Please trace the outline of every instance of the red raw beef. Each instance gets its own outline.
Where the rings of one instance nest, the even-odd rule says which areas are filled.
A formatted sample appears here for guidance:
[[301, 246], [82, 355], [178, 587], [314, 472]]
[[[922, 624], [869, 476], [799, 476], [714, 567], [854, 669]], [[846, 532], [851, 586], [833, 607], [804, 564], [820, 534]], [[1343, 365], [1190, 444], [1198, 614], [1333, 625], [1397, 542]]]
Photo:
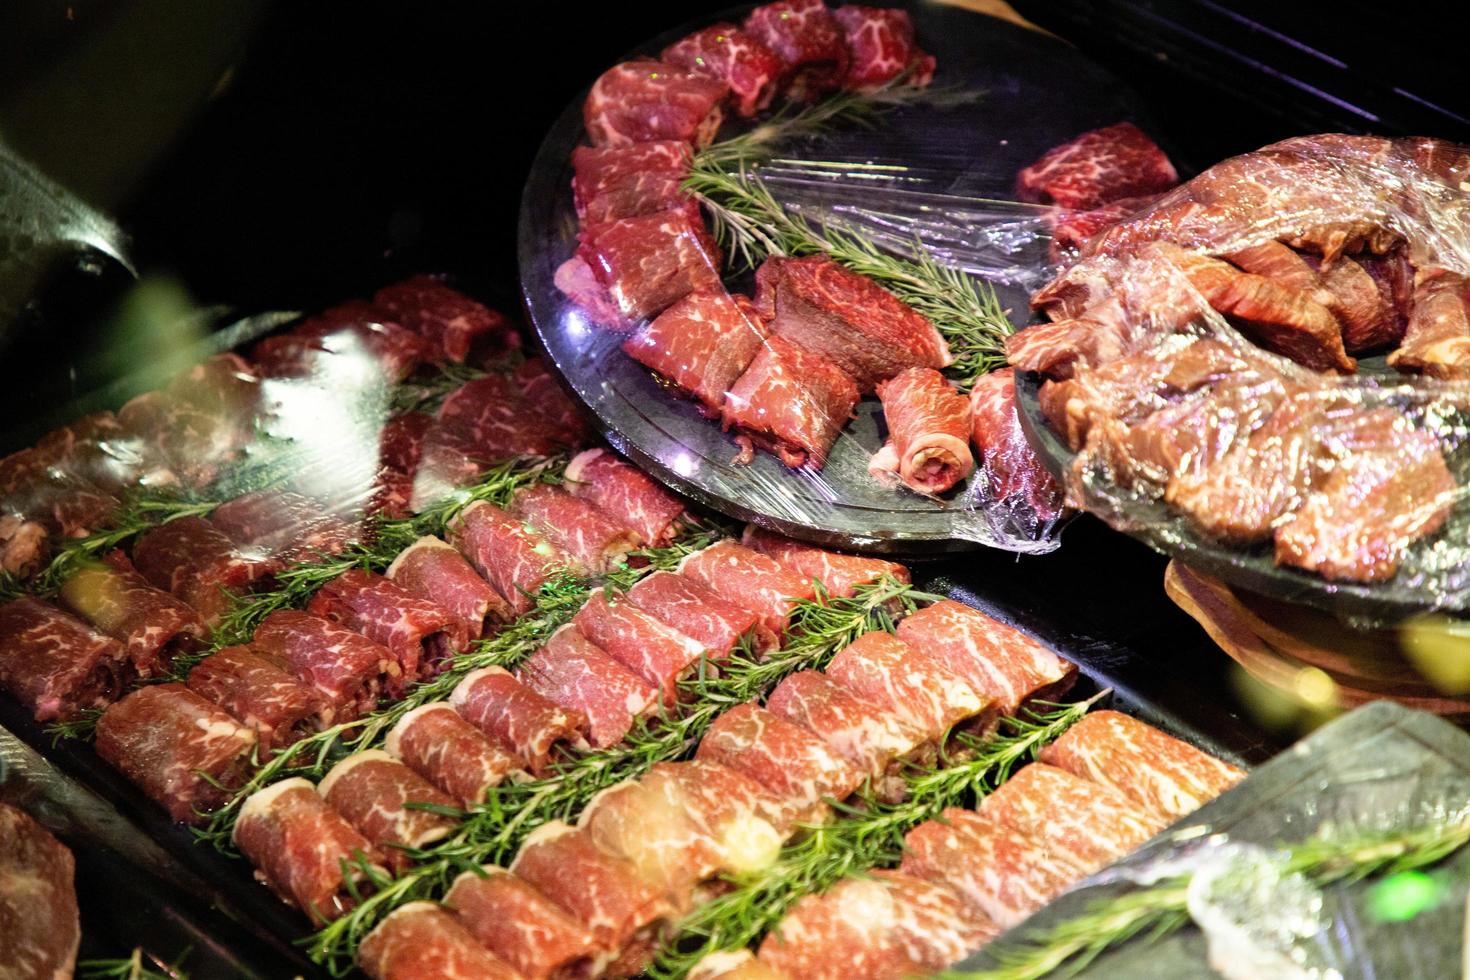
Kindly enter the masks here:
[[771, 558], [751, 550], [731, 540], [722, 540], [685, 558], [678, 567], [679, 574], [697, 581], [727, 600], [752, 611], [761, 617], [762, 625], [774, 635], [782, 636], [799, 601], [814, 599], [815, 593], [811, 580], [790, 570]]
[[691, 34], [665, 49], [660, 56], [667, 63], [724, 82], [730, 89], [730, 104], [739, 115], [749, 118], [770, 105], [784, 69], [783, 61], [764, 44], [732, 23], [722, 22]]
[[782, 62], [784, 83], [788, 97], [800, 101], [814, 101], [822, 95], [840, 87], [848, 71], [851, 56], [841, 27], [821, 0], [780, 0], [755, 8], [747, 17], [743, 26], [745, 31], [766, 45]]
[[7, 513], [38, 521], [52, 534], [64, 537], [83, 537], [112, 525], [121, 505], [120, 500], [75, 476], [51, 466], [37, 449], [21, 449], [0, 461], [0, 498]]
[[75, 862], [71, 851], [22, 810], [0, 802], [0, 880], [6, 884], [0, 890], [0, 955], [8, 977], [53, 980], [72, 977], [81, 936], [75, 880]]
[[484, 948], [450, 910], [432, 902], [414, 901], [398, 906], [362, 939], [356, 960], [367, 975], [378, 980], [417, 980], [422, 977], [440, 980], [521, 980], [519, 974]]
[[385, 751], [467, 807], [485, 802], [488, 792], [511, 774], [526, 775], [518, 759], [459, 715], [448, 702], [434, 701], [408, 712], [391, 730], [385, 742]]
[[448, 541], [459, 550], [508, 603], [517, 614], [523, 614], [535, 607], [535, 597], [554, 570], [569, 568], [573, 560], [559, 548], [499, 508], [480, 500], [467, 507], [451, 521], [448, 530]]
[[437, 603], [414, 596], [383, 576], [357, 567], [323, 585], [308, 605], [308, 611], [335, 621], [389, 648], [403, 673], [389, 681], [390, 693], [401, 696], [404, 686], [415, 681], [431, 678], [448, 666], [456, 653], [466, 648], [468, 640], [463, 624]]
[[174, 822], [198, 822], [203, 814], [227, 802], [232, 792], [244, 784], [252, 768], [257, 739], [256, 733], [180, 683], [168, 683], [142, 687], [104, 711], [96, 726], [96, 752], [167, 810]]
[[929, 368], [910, 368], [878, 384], [889, 437], [888, 444], [870, 459], [869, 472], [876, 474], [896, 473], [905, 485], [921, 493], [936, 494], [947, 492], [974, 472], [974, 460], [970, 449], [971, 415], [968, 401], [939, 372]]
[[330, 721], [338, 723], [352, 720], [376, 707], [384, 678], [401, 686], [402, 671], [392, 652], [382, 645], [319, 616], [296, 610], [277, 610], [266, 617], [255, 630], [253, 646], [289, 664], [294, 674], [309, 685], [331, 708]]
[[929, 737], [926, 732], [894, 716], [886, 707], [864, 700], [838, 682], [815, 670], [803, 670], [789, 675], [778, 684], [768, 697], [766, 706], [769, 711], [818, 735], [835, 751], [869, 776], [880, 777], [894, 760], [907, 754], [926, 742]]
[[199, 409], [182, 399], [161, 390], [138, 395], [122, 406], [118, 413], [118, 419], [130, 437], [146, 443], [167, 461], [168, 469], [180, 482], [193, 487], [202, 487], [212, 481], [230, 464], [236, 461], [253, 441], [255, 435], [252, 419], [233, 419]]
[[693, 203], [693, 199], [681, 190], [681, 184], [689, 172], [692, 154], [688, 143], [674, 140], [662, 140], [623, 146], [593, 148], [580, 146], [573, 151], [573, 188], [576, 211], [583, 225], [593, 224], [683, 207]]
[[434, 351], [430, 342], [397, 322], [389, 311], [374, 304], [362, 301], [351, 301], [328, 309], [293, 328], [291, 335], [315, 342], [328, 353], [341, 354], [357, 351], [370, 355], [380, 368], [384, 376], [394, 382], [403, 381], [422, 363], [433, 359]]
[[443, 358], [455, 363], [482, 359], [487, 353], [520, 346], [520, 337], [510, 318], [471, 299], [432, 276], [420, 275], [381, 289], [374, 295], [373, 302], [407, 328], [430, 342]]
[[1094, 209], [1122, 199], [1160, 193], [1178, 184], [1178, 173], [1162, 150], [1134, 124], [1125, 122], [1084, 133], [1070, 141], [1053, 148], [1017, 175], [1016, 193], [1019, 200], [1077, 210]]
[[696, 289], [720, 288], [721, 253], [697, 214], [692, 214], [686, 209], [677, 209], [584, 227], [578, 254], [587, 263], [625, 321], [635, 321], [653, 316]]
[[588, 437], [588, 428], [584, 411], [572, 399], [543, 358], [533, 356], [525, 359], [514, 372], [514, 381], [519, 385], [521, 397], [529, 408], [552, 423], [558, 434], [558, 438], [568, 449], [584, 444]]
[[425, 535], [399, 554], [386, 571], [386, 576], [411, 594], [437, 603], [457, 617], [471, 640], [478, 640], [496, 625], [514, 618], [514, 612], [506, 601], [484, 580], [455, 548], [435, 537]]
[[49, 533], [43, 524], [13, 513], [0, 513], [0, 569], [22, 581], [27, 580], [39, 572], [49, 559], [51, 550]]
[[917, 48], [912, 22], [906, 10], [849, 4], [838, 8], [832, 14], [842, 28], [852, 58], [843, 82], [843, 88], [859, 91], [881, 88], [907, 72], [904, 83], [916, 87], [926, 87], [932, 79], [937, 59]]
[[1159, 199], [1159, 194], [1122, 198], [1092, 209], [1049, 213], [1046, 218], [1052, 229], [1052, 240], [1049, 251], [1052, 261], [1060, 263], [1080, 255], [1085, 249], [1087, 242], [1107, 228], [1133, 214], [1141, 212]]
[[944, 368], [954, 361], [950, 350], [934, 324], [868, 278], [850, 271], [824, 256], [811, 256], [799, 259], [772, 258], [765, 261], [757, 272], [756, 306], [770, 321], [770, 332], [834, 361], [856, 380], [864, 393], [874, 391], [876, 384], [910, 367]]
[[996, 714], [992, 702], [977, 692], [962, 678], [925, 650], [912, 647], [885, 631], [872, 631], [862, 635], [838, 653], [826, 669], [826, 674], [866, 701], [885, 707], [898, 718], [936, 741], [941, 740], [956, 726], [988, 728]]
[[284, 748], [324, 727], [323, 713], [327, 705], [313, 690], [293, 676], [288, 663], [249, 646], [233, 646], [222, 649], [206, 658], [192, 668], [187, 679], [189, 689], [222, 708], [257, 734], [263, 762], [275, 751]]
[[724, 82], [651, 59], [639, 59], [614, 66], [596, 80], [583, 107], [583, 116], [589, 138], [595, 146], [619, 146], [663, 140], [683, 141], [702, 147], [712, 140], [723, 119], [722, 103], [727, 91]]
[[591, 976], [596, 972], [594, 962], [601, 949], [593, 934], [528, 882], [496, 865], [485, 865], [482, 869], [466, 871], [457, 878], [443, 899], [479, 942], [529, 980]]
[[660, 690], [666, 707], [674, 709], [680, 697], [679, 682], [695, 675], [706, 649], [699, 642], [676, 631], [625, 598], [610, 599], [605, 590], [600, 588], [593, 591], [572, 621], [580, 632], [615, 660]]
[[554, 820], [535, 830], [525, 841], [509, 869], [582, 923], [614, 961], [604, 968], [607, 976], [631, 977], [641, 973], [674, 910], [658, 888], [643, 880], [629, 861], [604, 853], [586, 833]]
[[725, 428], [738, 427], [745, 442], [737, 462], [750, 462], [750, 442], [769, 447], [787, 466], [795, 468], [807, 465], [818, 471], [825, 463], [827, 454], [849, 420], [860, 397], [859, 385], [835, 361], [776, 336], [768, 338], [750, 365], [729, 391], [721, 416]]
[[212, 626], [231, 607], [235, 595], [278, 570], [278, 563], [240, 550], [231, 539], [205, 519], [191, 515], [172, 520], [144, 534], [134, 546], [132, 559], [139, 573], [152, 584], [177, 596], [199, 613], [206, 625]]
[[271, 556], [286, 564], [315, 561], [340, 554], [359, 539], [359, 528], [335, 514], [329, 512], [316, 500], [294, 492], [282, 490], [265, 490], [247, 494], [222, 504], [210, 513], [210, 522], [243, 550]]
[[392, 520], [410, 517], [413, 513], [415, 478], [398, 470], [383, 467], [377, 476], [364, 509], [365, 518], [381, 520]]
[[979, 378], [971, 391], [970, 402], [973, 442], [981, 458], [993, 497], [998, 500], [1023, 500], [1031, 506], [1037, 520], [1045, 522], [1055, 520], [1061, 513], [1064, 495], [1061, 487], [1037, 456], [1026, 437], [1016, 412], [1013, 368], [1004, 368]]
[[574, 495], [588, 500], [621, 524], [636, 531], [647, 546], [657, 547], [668, 544], [677, 530], [677, 523], [686, 511], [684, 503], [637, 468], [619, 459], [608, 449], [590, 449], [572, 458], [565, 470], [566, 487]]
[[758, 613], [726, 600], [693, 578], [662, 571], [644, 577], [628, 591], [628, 598], [635, 605], [678, 632], [699, 642], [713, 661], [729, 659], [743, 638], [749, 638], [751, 654], [760, 654], [777, 646], [776, 636], [762, 624]]
[[112, 412], [97, 412], [54, 430], [38, 440], [35, 446], [35, 457], [42, 466], [62, 472], [102, 491], [114, 495], [132, 486], [162, 487], [178, 483], [159, 449], [128, 431]]
[[60, 586], [59, 595], [61, 603], [101, 632], [123, 643], [139, 676], [150, 677], [162, 673], [177, 654], [192, 652], [202, 646], [205, 630], [197, 613], [176, 597], [151, 585], [139, 574], [121, 551], [113, 551], [102, 561], [83, 565]]
[[466, 383], [446, 397], [438, 410], [437, 419], [440, 426], [467, 436], [479, 459], [491, 461], [522, 454], [550, 455], [569, 447], [572, 441], [562, 426], [536, 411], [521, 394], [515, 381], [507, 374], [493, 373]]
[[651, 321], [639, 327], [623, 345], [624, 352], [674, 383], [716, 414], [724, 406], [727, 392], [757, 356], [769, 329], [748, 298], [726, 293], [723, 288], [692, 291]]
[[593, 748], [604, 748], [622, 741], [638, 720], [654, 716], [660, 708], [659, 690], [626, 668], [589, 640], [574, 625], [568, 624], [559, 629], [546, 644], [523, 664], [516, 674], [523, 684], [565, 708], [588, 718], [589, 740]]
[[323, 798], [370, 842], [379, 847], [390, 870], [401, 871], [413, 862], [405, 849], [424, 847], [447, 836], [456, 825], [455, 819], [433, 810], [414, 807], [408, 804], [428, 804], [438, 807], [455, 808], [456, 801], [382, 750], [370, 749], [351, 754], [335, 765], [320, 782], [319, 790]]
[[304, 778], [296, 777], [277, 782], [252, 794], [242, 804], [232, 832], [233, 843], [249, 859], [266, 885], [283, 901], [303, 911], [318, 927], [350, 911], [372, 888], [368, 873], [384, 874], [381, 857], [373, 846], [322, 799], [314, 786]]
[[631, 328], [631, 324], [625, 319], [607, 289], [599, 281], [591, 266], [578, 254], [559, 265], [554, 275], [554, 285], [587, 320], [607, 329], [623, 332]]
[[785, 837], [793, 828], [783, 821], [787, 808], [755, 779], [730, 767], [706, 760], [691, 759], [686, 761], [655, 763], [639, 782], [648, 793], [675, 805], [688, 816], [706, 837], [719, 845], [721, 868], [735, 874], [766, 869], [774, 862]]
[[511, 512], [543, 535], [572, 559], [574, 568], [591, 572], [602, 572], [613, 568], [641, 543], [639, 535], [587, 500], [571, 495], [561, 488], [545, 484], [536, 484], [517, 491], [511, 503]]
[[379, 447], [379, 460], [381, 465], [411, 476], [416, 472], [422, 455], [425, 438], [434, 420], [428, 413], [413, 411], [395, 415], [388, 419], [381, 432]]
[[547, 775], [560, 756], [586, 750], [587, 719], [577, 711], [569, 711], [522, 683], [504, 669], [492, 666], [472, 671], [451, 692], [450, 703], [459, 714], [503, 748], [516, 754], [537, 778]]
[[29, 710], [36, 721], [69, 720], [85, 709], [105, 707], [117, 699], [133, 679], [135, 671], [122, 644], [92, 629], [85, 622], [32, 596], [25, 596], [0, 606], [0, 686]]
[[774, 559], [779, 563], [806, 578], [820, 583], [828, 595], [846, 597], [854, 595], [858, 587], [878, 582], [885, 575], [905, 583], [910, 581], [910, 571], [903, 565], [881, 559], [828, 551], [759, 528], [753, 524], [746, 526], [740, 542], [746, 547]]

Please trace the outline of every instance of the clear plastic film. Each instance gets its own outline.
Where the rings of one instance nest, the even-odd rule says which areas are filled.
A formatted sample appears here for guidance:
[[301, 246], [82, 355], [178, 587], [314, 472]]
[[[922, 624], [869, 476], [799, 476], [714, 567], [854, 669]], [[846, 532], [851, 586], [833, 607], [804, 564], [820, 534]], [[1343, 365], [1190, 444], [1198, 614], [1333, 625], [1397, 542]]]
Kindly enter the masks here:
[[1024, 330], [1008, 344], [1012, 365], [1033, 374], [1022, 408], [1052, 466], [1066, 469], [1068, 500], [1196, 565], [1248, 588], [1337, 603], [1342, 611], [1392, 619], [1424, 608], [1462, 609], [1470, 599], [1470, 556], [1464, 551], [1467, 412], [1470, 402], [1470, 205], [1470, 151], [1433, 141], [1309, 136], [1226, 161], [1099, 232], [1032, 300], [1049, 321]]

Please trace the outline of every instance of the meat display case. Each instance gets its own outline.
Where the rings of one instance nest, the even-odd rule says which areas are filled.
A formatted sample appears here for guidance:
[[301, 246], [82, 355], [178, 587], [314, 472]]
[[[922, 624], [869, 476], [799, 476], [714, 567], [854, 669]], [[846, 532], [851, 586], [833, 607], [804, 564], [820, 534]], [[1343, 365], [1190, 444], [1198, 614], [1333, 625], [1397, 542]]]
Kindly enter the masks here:
[[[219, 85], [135, 183], [104, 205], [133, 239], [126, 253], [137, 268], [170, 270], [156, 282], [167, 305], [181, 295], [229, 310], [143, 321], [178, 328], [190, 344], [184, 363], [272, 329], [291, 311], [316, 309], [426, 269], [450, 272], [467, 291], [505, 309], [517, 306], [514, 233], [518, 193], [543, 133], [603, 65], [695, 13], [687, 4], [575, 10], [576, 23], [465, 4], [451, 14], [262, 6], [259, 25]], [[1281, 7], [1161, 1], [1149, 4], [1015, 3], [1018, 11], [1134, 85], [1183, 163], [1198, 165], [1290, 135], [1313, 131], [1420, 132], [1470, 140], [1470, 109], [1435, 89], [1436, 78], [1397, 76], [1430, 59], [1397, 58], [1392, 28], [1371, 53], [1350, 30], [1338, 35]], [[1064, 530], [1060, 551], [1040, 557], [981, 552], [916, 564], [915, 583], [1013, 622], [1075, 661], [1085, 676], [1082, 691], [1112, 689], [1113, 703], [1238, 763], [1260, 764], [1294, 741], [1296, 731], [1267, 727], [1235, 693], [1231, 660], [1163, 592], [1165, 558], [1085, 517]], [[168, 923], [137, 922], [129, 908], [83, 910], [91, 935], [133, 936], [156, 954], [196, 947], [189, 964], [195, 977], [317, 971], [291, 943], [301, 924], [233, 862], [197, 844], [86, 748], [57, 744], [8, 700], [0, 702], [0, 724], [121, 815], [119, 834], [164, 843], [162, 859], [138, 839], [129, 861], [161, 861], [131, 886], [167, 913]], [[0, 340], [7, 363], [27, 365], [0, 394], [6, 412], [0, 454], [25, 445], [67, 418], [146, 389], [168, 374], [144, 335], [124, 347], [94, 331], [130, 284], [123, 264], [94, 246], [67, 256]], [[105, 836], [71, 829], [83, 859], [82, 888], [113, 888], [122, 878]], [[15, 152], [68, 185], [84, 167], [55, 157], [45, 135], [2, 126]], [[526, 86], [523, 69], [485, 56], [514, 31], [516, 48], [544, 51], [557, 67]], [[52, 67], [35, 54], [0, 81], [22, 92]], [[89, 39], [108, 34], [101, 5], [80, 8]], [[204, 888], [213, 909], [193, 909], [180, 895]], [[99, 956], [126, 952], [91, 943], [85, 950]]]

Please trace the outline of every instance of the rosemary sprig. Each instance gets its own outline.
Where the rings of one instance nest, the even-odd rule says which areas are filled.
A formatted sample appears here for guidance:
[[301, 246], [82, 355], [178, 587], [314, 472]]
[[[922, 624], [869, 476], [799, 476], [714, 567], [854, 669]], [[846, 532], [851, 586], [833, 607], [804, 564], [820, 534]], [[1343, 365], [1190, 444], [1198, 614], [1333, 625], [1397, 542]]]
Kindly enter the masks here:
[[[77, 963], [77, 975], [88, 980], [188, 980], [189, 975], [181, 966], [165, 963], [152, 954], [137, 946], [127, 958], [82, 960]], [[188, 950], [175, 958], [175, 962], [181, 964], [188, 956]]]
[[1014, 329], [990, 284], [938, 263], [922, 248], [915, 248], [916, 259], [906, 259], [887, 254], [865, 237], [836, 228], [815, 226], [804, 217], [787, 212], [747, 165], [726, 166], [716, 158], [697, 158], [684, 185], [707, 208], [716, 236], [737, 266], [753, 267], [769, 256], [825, 255], [852, 271], [872, 279], [933, 322], [949, 344], [955, 360], [949, 372], [968, 387], [975, 378], [1005, 363], [1004, 340]]
[[[1055, 974], [1075, 975], [1108, 950], [1142, 935], [1150, 942], [1178, 930], [1190, 921], [1187, 902], [1191, 873], [1184, 873], [1143, 889], [1096, 902], [1080, 915], [1029, 937], [1023, 944], [991, 950], [1000, 965], [996, 969], [952, 972], [948, 975], [958, 980], [1032, 980]], [[1375, 875], [1414, 870], [1436, 864], [1470, 842], [1470, 819], [1346, 837], [1330, 830], [1302, 843], [1283, 847], [1279, 853], [1283, 873], [1303, 875], [1315, 886], [1358, 881]]]
[[[619, 745], [566, 760], [549, 778], [499, 787], [485, 804], [472, 810], [453, 836], [418, 854], [419, 861], [388, 888], [370, 896], [311, 938], [308, 949], [312, 958], [340, 975], [350, 969], [358, 943], [382, 917], [403, 902], [436, 894], [460, 871], [509, 858], [528, 833], [549, 820], [573, 818], [595, 793], [625, 779], [636, 778], [657, 763], [686, 757], [722, 710], [759, 697], [785, 675], [804, 668], [821, 666], [859, 634], [875, 628], [891, 628], [899, 610], [911, 610], [928, 596], [888, 576], [848, 597], [825, 597], [799, 603], [792, 616], [792, 640], [762, 661], [746, 650], [720, 666], [720, 677], [701, 676], [687, 685], [698, 697], [677, 716], [640, 727]], [[721, 529], [706, 528], [689, 539], [654, 554], [650, 566], [620, 570], [616, 575], [633, 577], [678, 563], [677, 553], [696, 549]], [[585, 597], [585, 591], [565, 613], [569, 617]]]
[[735, 883], [736, 887], [693, 911], [679, 925], [679, 939], [664, 950], [649, 971], [655, 977], [681, 977], [702, 957], [716, 950], [744, 948], [777, 922], [801, 896], [824, 890], [850, 874], [895, 861], [901, 856], [904, 836], [913, 827], [939, 815], [947, 806], [970, 805], [1002, 783], [1018, 763], [1030, 759], [1079, 720], [1103, 693], [1091, 699], [1022, 718], [1003, 718], [1005, 729], [974, 743], [974, 755], [959, 763], [908, 774], [908, 796], [897, 805], [867, 799], [859, 806], [836, 804], [838, 818], [788, 845], [772, 868]]

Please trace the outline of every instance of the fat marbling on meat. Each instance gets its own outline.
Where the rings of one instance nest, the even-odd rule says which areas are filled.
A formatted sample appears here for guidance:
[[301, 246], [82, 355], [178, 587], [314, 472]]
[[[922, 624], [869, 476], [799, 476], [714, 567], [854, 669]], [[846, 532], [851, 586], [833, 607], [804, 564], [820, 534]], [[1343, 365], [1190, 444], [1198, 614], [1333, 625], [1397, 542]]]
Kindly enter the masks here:
[[896, 717], [936, 742], [942, 741], [952, 729], [961, 726], [986, 729], [993, 723], [998, 711], [993, 700], [974, 689], [965, 678], [950, 669], [928, 649], [912, 647], [891, 634], [881, 630], [864, 633], [833, 657], [825, 675], [842, 684], [857, 696], [892, 711]]
[[565, 489], [547, 484], [538, 484], [517, 490], [511, 502], [511, 513], [541, 533], [572, 559], [574, 569], [584, 572], [603, 572], [613, 568], [642, 543], [638, 533], [587, 499], [568, 493]]
[[440, 701], [422, 705], [405, 714], [388, 734], [384, 746], [386, 752], [465, 806], [483, 804], [489, 791], [507, 778], [523, 778], [526, 774], [519, 759], [467, 721], [449, 703]]
[[233, 717], [257, 733], [262, 761], [267, 760], [274, 751], [285, 748], [325, 726], [324, 716], [328, 706], [312, 689], [294, 676], [287, 662], [250, 646], [238, 645], [224, 648], [203, 659], [190, 670], [187, 680], [189, 689], [222, 708]]
[[353, 753], [336, 764], [321, 781], [318, 788], [323, 799], [383, 853], [385, 865], [396, 872], [406, 869], [413, 862], [408, 850], [425, 847], [448, 836], [458, 823], [455, 819], [435, 810], [409, 805], [418, 804], [454, 809], [458, 802], [383, 750], [369, 749]]
[[509, 603], [490, 586], [455, 548], [434, 536], [423, 536], [397, 556], [385, 572], [386, 577], [414, 596], [435, 602], [459, 619], [469, 640], [477, 640], [491, 632], [496, 625], [513, 619], [515, 614]]
[[522, 615], [534, 608], [534, 597], [556, 570], [572, 568], [572, 559], [559, 547], [503, 510], [485, 501], [477, 501], [462, 510], [449, 524], [447, 541], [459, 550], [509, 604], [516, 614]]
[[574, 495], [588, 500], [620, 524], [637, 532], [646, 546], [658, 547], [668, 544], [677, 530], [677, 523], [686, 511], [682, 501], [636, 467], [621, 460], [609, 450], [597, 448], [583, 451], [570, 460], [565, 470], [565, 486]]
[[492, 666], [475, 670], [466, 675], [451, 693], [450, 703], [458, 713], [503, 748], [516, 754], [536, 777], [544, 777], [561, 755], [587, 750], [588, 719], [580, 711], [568, 709], [524, 684], [503, 668]]
[[372, 980], [518, 980], [520, 974], [486, 950], [450, 911], [432, 902], [414, 901], [398, 906], [363, 938], [357, 952], [357, 963]]
[[638, 721], [658, 715], [662, 701], [659, 688], [639, 677], [585, 637], [573, 624], [567, 624], [558, 629], [547, 642], [518, 669], [517, 677], [526, 686], [562, 707], [587, 719], [591, 747], [604, 748], [622, 741]]
[[779, 645], [776, 635], [763, 625], [758, 613], [727, 600], [695, 579], [665, 570], [642, 577], [627, 593], [628, 600], [678, 632], [699, 642], [714, 662], [728, 659], [744, 641], [752, 654], [759, 655]]
[[681, 698], [680, 682], [697, 676], [706, 651], [702, 644], [666, 625], [623, 596], [610, 597], [605, 589], [599, 588], [593, 591], [571, 621], [581, 633], [614, 659], [659, 690], [665, 707], [673, 710]]
[[764, 44], [780, 59], [782, 67], [781, 82], [787, 96], [796, 101], [812, 101], [840, 87], [847, 75], [850, 62], [850, 54], [842, 28], [821, 0], [779, 0], [755, 8], [747, 16], [743, 25], [745, 32]]
[[99, 631], [123, 643], [138, 674], [144, 678], [163, 673], [176, 655], [190, 653], [202, 646], [205, 635], [203, 623], [195, 611], [176, 597], [151, 585], [140, 575], [121, 551], [113, 551], [99, 561], [84, 563], [61, 584], [58, 597], [63, 605]]
[[874, 474], [895, 473], [905, 485], [921, 493], [941, 495], [968, 478], [974, 468], [974, 458], [970, 450], [971, 418], [967, 401], [939, 372], [931, 368], [909, 368], [877, 384], [889, 435], [888, 442], [869, 462], [869, 471]]
[[75, 863], [72, 852], [39, 823], [15, 806], [0, 802], [0, 960], [7, 978], [53, 980], [72, 977], [81, 936], [78, 904], [74, 881]]
[[652, 320], [638, 327], [623, 345], [623, 351], [694, 397], [708, 412], [717, 414], [725, 404], [726, 395], [762, 349], [769, 328], [747, 297], [727, 293], [723, 288], [714, 287], [690, 292]]
[[783, 636], [799, 602], [814, 599], [815, 591], [810, 580], [787, 568], [774, 559], [727, 539], [715, 543], [684, 558], [676, 570], [680, 575], [691, 578], [730, 602], [756, 613], [760, 618], [762, 626], [776, 637]]
[[577, 255], [591, 270], [625, 324], [656, 315], [694, 290], [720, 289], [722, 257], [718, 246], [709, 234], [699, 214], [686, 207], [682, 207], [582, 227]]
[[255, 647], [289, 664], [295, 675], [312, 688], [328, 707], [330, 721], [338, 723], [352, 720], [375, 709], [385, 684], [402, 687], [402, 669], [392, 652], [386, 647], [320, 616], [296, 610], [278, 610], [269, 614], [257, 627], [252, 642]]
[[405, 327], [431, 343], [443, 359], [456, 363], [478, 360], [495, 351], [519, 346], [519, 336], [513, 323], [508, 317], [479, 303], [432, 276], [419, 275], [381, 289], [373, 296], [373, 303], [386, 311]]
[[486, 865], [479, 869], [462, 872], [454, 881], [443, 901], [478, 941], [527, 980], [570, 980], [593, 974], [604, 952], [594, 935], [567, 912], [518, 875], [496, 865]]
[[850, 418], [861, 395], [857, 383], [836, 362], [776, 335], [767, 338], [751, 363], [727, 393], [722, 414], [724, 428], [737, 428], [742, 449], [736, 463], [751, 462], [754, 442], [770, 448], [786, 466], [796, 468], [804, 466], [821, 470], [831, 449]]
[[847, 4], [836, 9], [832, 14], [841, 26], [850, 55], [850, 63], [842, 84], [845, 89], [862, 91], [882, 88], [902, 76], [905, 84], [925, 88], [932, 80], [937, 63], [935, 58], [919, 49], [909, 12], [901, 9]]
[[680, 188], [693, 160], [688, 142], [676, 140], [659, 140], [623, 146], [599, 147], [578, 147], [572, 152], [574, 205], [579, 219], [583, 224], [595, 224], [687, 206], [693, 200]]
[[723, 81], [669, 64], [645, 58], [618, 64], [604, 72], [594, 83], [583, 107], [583, 117], [589, 139], [596, 146], [621, 146], [663, 140], [683, 141], [702, 147], [712, 140], [723, 119], [722, 105], [727, 89]]
[[913, 751], [931, 739], [927, 732], [896, 716], [883, 706], [866, 701], [841, 683], [815, 670], [803, 670], [789, 675], [780, 682], [767, 698], [766, 708], [775, 715], [802, 726], [820, 737], [833, 749], [869, 776], [881, 776], [891, 763]]
[[1134, 124], [1125, 122], [1087, 132], [1046, 152], [1043, 156], [1019, 172], [1015, 191], [1020, 200], [1078, 210], [1096, 208], [1124, 198], [1158, 193], [1172, 188], [1178, 181], [1177, 171], [1160, 148]]
[[695, 32], [664, 49], [660, 58], [665, 62], [725, 83], [729, 90], [729, 104], [739, 116], [748, 118], [770, 106], [784, 70], [784, 63], [766, 45], [732, 23], [721, 22]]
[[136, 673], [124, 647], [116, 640], [98, 632], [79, 619], [30, 595], [0, 605], [0, 685], [27, 709], [37, 722], [66, 721], [85, 710], [109, 706], [126, 690]]

